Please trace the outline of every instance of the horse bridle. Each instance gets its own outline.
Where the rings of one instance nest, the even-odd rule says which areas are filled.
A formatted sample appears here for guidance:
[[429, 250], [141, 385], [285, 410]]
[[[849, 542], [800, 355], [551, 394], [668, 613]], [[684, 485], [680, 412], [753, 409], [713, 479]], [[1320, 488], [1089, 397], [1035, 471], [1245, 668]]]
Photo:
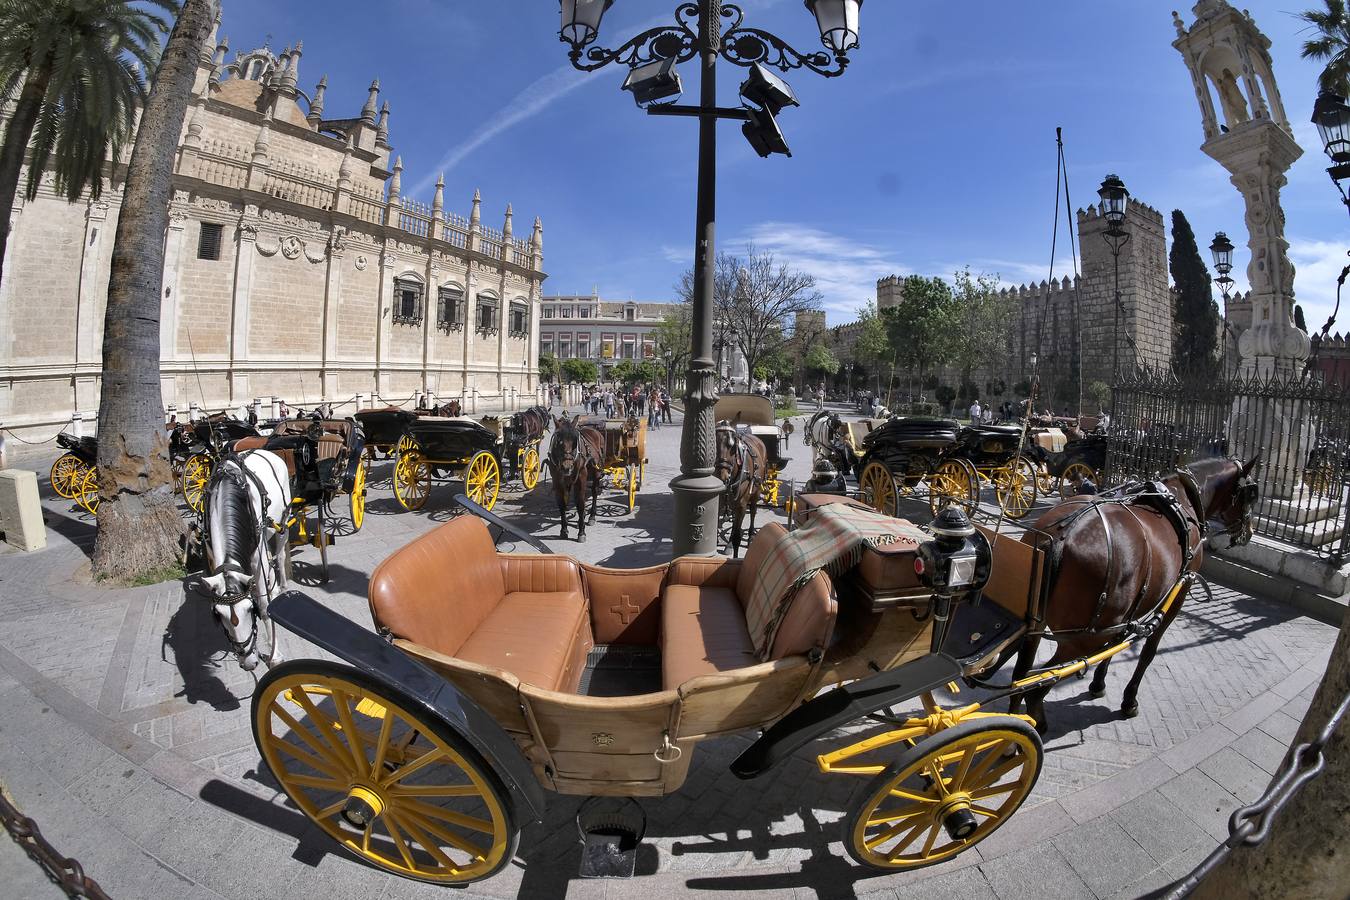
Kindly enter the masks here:
[[[747, 473], [753, 470], [750, 459], [750, 454], [748, 446], [734, 426], [728, 425], [718, 425], [716, 431], [720, 434], [725, 433], [731, 435], [736, 451], [739, 467], [734, 480], [726, 482], [725, 492], [730, 494], [736, 492], [747, 479]], [[719, 458], [715, 464], [715, 471], [722, 468], [723, 461]], [[730, 475], [730, 463], [728, 462], [728, 475]]]
[[[1227, 459], [1237, 468], [1239, 476], [1230, 505], [1236, 505], [1239, 513], [1238, 522], [1230, 524], [1224, 520], [1224, 530], [1213, 532], [1210, 536], [1225, 536], [1229, 538], [1229, 547], [1243, 546], [1251, 540], [1253, 533], [1251, 508], [1259, 496], [1259, 483], [1244, 473], [1242, 460], [1234, 456]], [[1201, 536], [1205, 537], [1209, 530], [1200, 490], [1193, 474], [1185, 466], [1177, 469], [1183, 485], [1197, 511]]]

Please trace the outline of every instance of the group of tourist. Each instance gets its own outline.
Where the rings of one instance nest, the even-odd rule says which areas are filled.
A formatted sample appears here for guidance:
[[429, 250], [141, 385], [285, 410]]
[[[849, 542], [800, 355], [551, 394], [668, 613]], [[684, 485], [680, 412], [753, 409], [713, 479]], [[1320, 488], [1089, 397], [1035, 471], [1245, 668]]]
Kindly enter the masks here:
[[[664, 423], [672, 423], [670, 394], [664, 389], [651, 385], [643, 387], [633, 386], [625, 391], [594, 385], [585, 390], [581, 402], [581, 411], [597, 416], [602, 414], [607, 418], [647, 417], [647, 426], [653, 430], [660, 429]], [[553, 401], [561, 403], [560, 389], [553, 393]]]

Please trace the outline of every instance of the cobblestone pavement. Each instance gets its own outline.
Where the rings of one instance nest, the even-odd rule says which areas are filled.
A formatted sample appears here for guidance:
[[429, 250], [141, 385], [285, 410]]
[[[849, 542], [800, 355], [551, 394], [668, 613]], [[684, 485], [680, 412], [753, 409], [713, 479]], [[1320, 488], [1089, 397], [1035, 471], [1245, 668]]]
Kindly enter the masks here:
[[[1053, 724], [1042, 775], [1030, 800], [1003, 830], [951, 862], [911, 873], [882, 875], [852, 865], [835, 839], [858, 780], [822, 776], [806, 751], [754, 783], [735, 780], [726, 767], [749, 738], [729, 738], [702, 744], [685, 788], [670, 797], [644, 801], [650, 823], [636, 881], [578, 880], [577, 798], [551, 796], [545, 821], [525, 828], [516, 862], [456, 897], [784, 896], [823, 897], [1099, 898], [1140, 896], [1186, 873], [1225, 833], [1228, 814], [1263, 791], [1318, 682], [1336, 631], [1264, 600], [1217, 587], [1211, 600], [1191, 600], [1169, 633], [1141, 691], [1139, 717], [1123, 721], [1112, 708], [1132, 670], [1127, 658], [1112, 668], [1106, 699], [1090, 699], [1083, 681], [1059, 687], [1046, 705]], [[50, 547], [33, 555], [0, 549], [0, 781], [64, 854], [75, 855], [115, 898], [424, 897], [445, 890], [396, 879], [345, 857], [279, 794], [253, 747], [247, 712], [254, 680], [229, 658], [207, 608], [176, 583], [109, 591], [88, 584], [93, 521], [48, 491], [41, 461]], [[449, 515], [454, 485], [438, 486], [422, 513], [401, 512], [386, 481], [374, 486], [361, 534], [340, 539], [330, 552], [331, 582], [319, 585], [311, 549], [297, 555], [296, 576], [323, 603], [368, 626], [367, 574], [389, 553]], [[554, 549], [594, 562], [632, 567], [669, 558], [673, 503], [667, 483], [677, 470], [677, 424], [650, 435], [647, 478], [632, 515], [611, 491], [586, 544], [549, 540]], [[557, 537], [558, 519], [550, 491], [506, 491], [497, 510], [548, 539]], [[0, 841], [0, 895], [19, 897], [60, 896], [8, 842]], [[788, 476], [805, 477], [810, 466], [797, 429]], [[290, 636], [283, 645], [289, 656], [322, 655]], [[373, 475], [387, 477], [392, 464], [378, 464]]]

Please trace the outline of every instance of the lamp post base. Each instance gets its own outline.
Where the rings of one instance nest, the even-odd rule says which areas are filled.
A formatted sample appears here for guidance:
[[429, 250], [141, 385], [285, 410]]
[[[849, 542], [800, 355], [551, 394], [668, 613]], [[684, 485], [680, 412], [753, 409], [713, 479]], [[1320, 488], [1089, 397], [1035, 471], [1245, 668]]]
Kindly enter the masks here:
[[719, 496], [725, 486], [715, 475], [694, 476], [681, 474], [672, 479], [671, 486], [675, 500], [675, 517], [676, 527], [673, 536], [674, 556], [691, 555], [715, 555], [718, 550], [718, 508]]

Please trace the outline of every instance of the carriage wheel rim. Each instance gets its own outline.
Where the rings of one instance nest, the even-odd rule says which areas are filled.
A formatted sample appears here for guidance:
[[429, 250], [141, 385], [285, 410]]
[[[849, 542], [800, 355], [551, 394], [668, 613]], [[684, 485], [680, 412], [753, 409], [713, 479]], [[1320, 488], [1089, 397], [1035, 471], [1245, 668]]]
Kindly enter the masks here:
[[[1030, 792], [1039, 773], [1039, 748], [1030, 736], [1009, 728], [983, 729], [942, 744], [893, 775], [867, 797], [849, 836], [853, 851], [864, 863], [881, 868], [900, 869], [930, 865], [950, 858], [983, 840], [1010, 818]], [[959, 837], [947, 831], [956, 816], [972, 817], [976, 826]]]
[[363, 524], [366, 499], [367, 462], [363, 460], [357, 466], [350, 495], [350, 508], [352, 524], [355, 531], [359, 531]]
[[958, 461], [948, 460], [941, 463], [928, 479], [930, 509], [935, 516], [946, 504], [957, 504], [969, 513], [968, 500], [971, 493], [971, 484], [968, 472]]
[[480, 451], [471, 459], [464, 476], [466, 491], [469, 499], [486, 509], [491, 510], [495, 504], [500, 488], [500, 472], [497, 462], [489, 451]]
[[532, 490], [539, 482], [541, 463], [539, 453], [535, 448], [531, 447], [525, 452], [522, 469], [522, 483], [527, 490]]
[[[270, 682], [255, 706], [254, 734], [270, 771], [296, 805], [328, 835], [358, 857], [400, 876], [439, 882], [468, 882], [492, 873], [509, 849], [510, 824], [505, 810], [481, 769], [438, 735], [435, 729], [397, 702], [339, 676], [297, 672]], [[412, 732], [417, 736], [405, 748], [395, 736]], [[473, 815], [435, 802], [439, 800], [472, 811]]]
[[893, 515], [896, 501], [894, 483], [889, 471], [881, 462], [874, 460], [865, 466], [859, 485], [866, 491], [870, 491], [870, 505], [877, 511], [887, 515]]
[[99, 488], [97, 478], [97, 468], [88, 466], [81, 480], [79, 491], [75, 501], [91, 515], [96, 515], [100, 502]]
[[85, 464], [73, 454], [67, 452], [57, 459], [51, 467], [49, 479], [53, 489], [61, 498], [71, 500], [77, 496], [78, 486], [83, 478], [83, 471]]
[[203, 511], [206, 488], [210, 480], [212, 469], [210, 458], [201, 453], [190, 456], [184, 466], [182, 485], [184, 501], [192, 511], [199, 513]]
[[416, 511], [424, 506], [430, 491], [430, 470], [417, 451], [410, 451], [399, 455], [394, 474], [394, 490], [396, 498], [403, 508], [410, 511]]
[[1059, 482], [1059, 494], [1064, 499], [1071, 497], [1073, 487], [1071, 475], [1077, 473], [1086, 478], [1091, 478], [1094, 474], [1093, 469], [1084, 463], [1076, 462], [1065, 467]]

